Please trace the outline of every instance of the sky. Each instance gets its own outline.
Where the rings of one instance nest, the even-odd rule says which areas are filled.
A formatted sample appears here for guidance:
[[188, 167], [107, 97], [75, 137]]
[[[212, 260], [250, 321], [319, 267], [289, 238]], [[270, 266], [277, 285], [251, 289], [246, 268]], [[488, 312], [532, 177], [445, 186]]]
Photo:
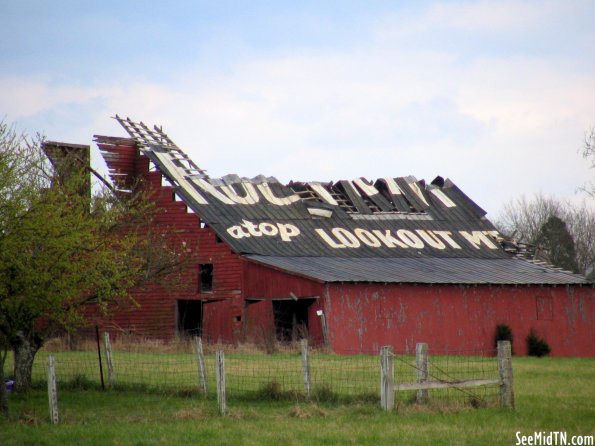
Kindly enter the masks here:
[[263, 174], [285, 181], [333, 181], [363, 177], [371, 179], [412, 175], [430, 182], [438, 175], [450, 179], [494, 218], [509, 200], [540, 193], [578, 202], [584, 197], [576, 190], [595, 176], [595, 170], [579, 155], [586, 134], [595, 124], [595, 0], [410, 1], [167, 1], [0, 0], [0, 118], [31, 134], [42, 133], [49, 140], [92, 145], [94, 166], [106, 172], [92, 135], [127, 136], [112, 116], [116, 114], [163, 128], [170, 138], [213, 178], [232, 173], [247, 177]]

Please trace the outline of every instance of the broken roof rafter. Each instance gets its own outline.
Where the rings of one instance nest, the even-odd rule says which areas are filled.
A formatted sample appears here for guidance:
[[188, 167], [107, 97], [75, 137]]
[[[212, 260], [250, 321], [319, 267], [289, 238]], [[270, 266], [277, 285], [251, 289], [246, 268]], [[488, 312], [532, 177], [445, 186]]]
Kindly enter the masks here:
[[152, 130], [141, 121], [137, 123], [133, 121], [128, 117], [124, 119], [117, 115], [114, 117], [143, 151], [154, 148], [157, 148], [172, 153], [174, 163], [179, 167], [185, 170], [185, 173], [189, 175], [196, 175], [202, 178], [208, 178], [206, 171], [195, 164], [168, 136], [160, 127], [154, 125]]
[[[231, 175], [211, 179], [185, 155], [159, 127], [150, 128], [143, 124], [115, 117], [132, 138], [120, 141], [97, 137], [102, 153], [108, 154], [107, 161], [114, 174], [136, 175], [136, 159], [139, 149], [176, 188], [176, 193], [197, 216], [211, 228], [232, 251], [254, 261], [287, 271], [326, 281], [340, 281], [432, 283], [491, 283], [510, 284], [551, 283], [555, 284], [582, 283], [582, 279], [554, 269], [511, 258], [514, 253], [498, 239], [498, 233], [485, 216], [485, 212], [449, 180], [437, 177], [430, 185], [413, 177], [381, 178], [372, 183], [362, 178], [332, 182], [294, 182], [284, 185], [272, 177], [259, 176], [252, 179]], [[120, 182], [125, 185], [130, 178], [125, 177]]]
[[[409, 176], [404, 178], [392, 178], [377, 180], [374, 184], [363, 178], [326, 183], [312, 182], [305, 183], [291, 182], [286, 186], [303, 201], [316, 201], [338, 206], [349, 214], [423, 213], [428, 206], [420, 187], [426, 186], [423, 181], [418, 185], [414, 177]], [[118, 115], [114, 117], [144, 152], [154, 152], [157, 157], [161, 157], [158, 152], [168, 153], [168, 159], [163, 161], [182, 171], [184, 177], [201, 179], [216, 187], [220, 187], [222, 181], [229, 184], [229, 178], [212, 179], [207, 175], [205, 170], [197, 166], [169, 137], [161, 127], [156, 126], [152, 129], [142, 122], [135, 122], [128, 118], [123, 118]], [[228, 175], [234, 178], [234, 182], [243, 183], [247, 181], [254, 184], [265, 182], [276, 182], [278, 180], [261, 176], [251, 180], [241, 178], [236, 175]], [[387, 188], [379, 187], [380, 182], [393, 184], [392, 188], [398, 191], [399, 196], [389, 194]], [[179, 186], [186, 180], [181, 177], [175, 178], [167, 177]], [[406, 185], [413, 190], [401, 192]]]

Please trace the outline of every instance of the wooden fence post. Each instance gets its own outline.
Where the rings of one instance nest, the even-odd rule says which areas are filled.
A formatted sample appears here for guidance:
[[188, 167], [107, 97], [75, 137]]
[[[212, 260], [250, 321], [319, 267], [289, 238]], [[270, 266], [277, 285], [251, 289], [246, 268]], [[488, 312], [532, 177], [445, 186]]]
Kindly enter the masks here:
[[329, 351], [330, 349], [330, 342], [328, 328], [326, 318], [324, 312], [321, 310], [317, 310], [317, 316], [320, 318], [323, 337], [323, 341], [325, 349], [325, 350]]
[[393, 351], [391, 346], [383, 346], [380, 351], [381, 376], [380, 385], [380, 403], [383, 410], [388, 411], [394, 409], [395, 390], [394, 385], [394, 374]]
[[310, 373], [309, 352], [308, 339], [301, 339], [300, 343], [301, 349], [302, 362], [304, 378], [304, 387], [306, 399], [310, 401], [311, 393], [311, 377]]
[[[427, 343], [416, 343], [416, 357], [417, 379], [417, 383], [422, 383], [427, 382], [429, 377], [428, 360], [428, 347]], [[421, 404], [428, 402], [428, 389], [418, 389], [416, 395], [416, 403]]]
[[114, 387], [116, 380], [115, 370], [114, 368], [112, 351], [111, 344], [108, 332], [104, 332], [104, 341], [106, 350], [106, 354], [108, 373], [108, 386], [112, 389]]
[[200, 385], [203, 392], [206, 396], [208, 390], [207, 385], [206, 369], [205, 364], [203, 349], [201, 337], [195, 337], [195, 346], [198, 368]]
[[225, 371], [225, 365], [224, 354], [223, 350], [216, 350], [216, 360], [217, 382], [217, 399], [218, 403], [219, 411], [221, 415], [225, 415], [227, 411], [226, 398]]
[[50, 420], [52, 424], [58, 424], [59, 420], [58, 406], [57, 393], [56, 378], [55, 369], [55, 360], [53, 356], [49, 354], [48, 359], [48, 395], [50, 415]]
[[497, 346], [498, 362], [500, 378], [500, 405], [503, 407], [514, 408], [513, 372], [512, 370], [511, 351], [511, 345], [510, 341], [503, 340], [505, 341], [498, 341]]

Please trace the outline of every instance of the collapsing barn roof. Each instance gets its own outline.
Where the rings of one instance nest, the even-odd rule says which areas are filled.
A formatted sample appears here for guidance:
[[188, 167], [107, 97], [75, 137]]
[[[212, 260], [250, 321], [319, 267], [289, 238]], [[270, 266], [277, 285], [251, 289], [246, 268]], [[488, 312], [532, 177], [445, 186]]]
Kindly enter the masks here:
[[[523, 284], [552, 284], [585, 283], [585, 279], [577, 275], [511, 257], [501, 246], [502, 239], [495, 228], [485, 217], [486, 213], [449, 180], [438, 177], [429, 185], [412, 177], [382, 178], [372, 183], [362, 178], [331, 183], [307, 182], [294, 182], [284, 185], [274, 178], [261, 176], [251, 179], [230, 175], [216, 179], [211, 178], [200, 168], [158, 127], [151, 129], [143, 124], [116, 117], [133, 139], [124, 145], [136, 146], [152, 161], [176, 189], [176, 194], [236, 252], [255, 262], [325, 282], [458, 283]], [[110, 148], [116, 138], [97, 137], [117, 187], [126, 188], [125, 180], [117, 170], [117, 155]]]

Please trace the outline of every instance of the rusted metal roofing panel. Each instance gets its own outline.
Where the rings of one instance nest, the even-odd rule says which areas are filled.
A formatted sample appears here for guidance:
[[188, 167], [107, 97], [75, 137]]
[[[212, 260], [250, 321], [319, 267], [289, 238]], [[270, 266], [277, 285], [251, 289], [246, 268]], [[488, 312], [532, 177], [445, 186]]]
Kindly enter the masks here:
[[365, 282], [443, 284], [485, 284], [508, 285], [544, 284], [551, 285], [578, 284], [588, 284], [584, 277], [567, 272], [560, 271], [517, 259], [471, 259], [465, 258], [449, 259], [427, 258], [392, 258], [388, 259], [370, 258], [287, 257], [257, 256], [250, 255], [245, 256], [252, 261], [273, 267], [285, 271], [325, 282]]

